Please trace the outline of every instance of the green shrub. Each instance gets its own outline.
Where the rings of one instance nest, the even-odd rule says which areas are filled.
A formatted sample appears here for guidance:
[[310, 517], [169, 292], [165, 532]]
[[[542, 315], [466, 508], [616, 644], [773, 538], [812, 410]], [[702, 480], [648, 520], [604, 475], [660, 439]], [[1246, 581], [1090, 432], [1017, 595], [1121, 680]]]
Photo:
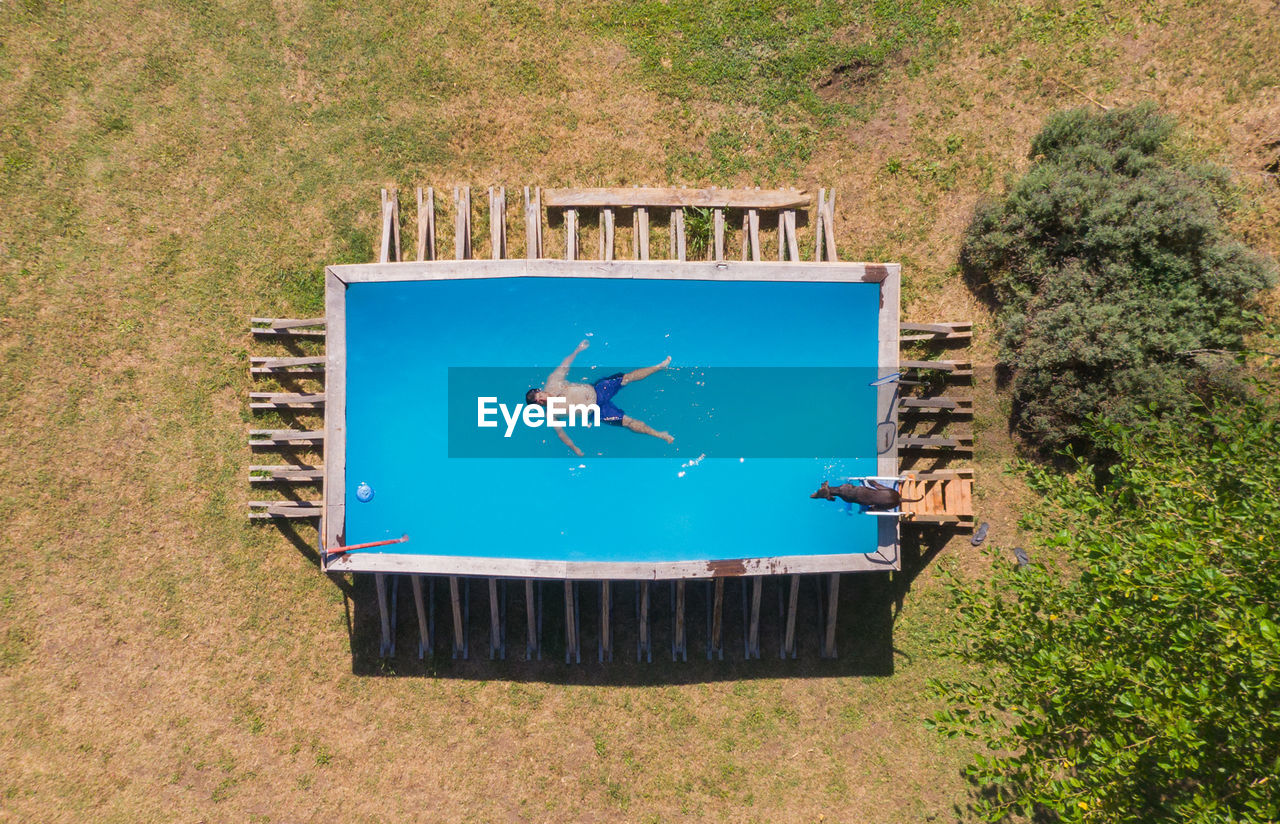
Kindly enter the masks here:
[[989, 821], [1011, 816], [1061, 822], [1271, 822], [1280, 820], [1280, 497], [1280, 425], [1261, 401], [1130, 427], [1111, 425], [1098, 436], [1119, 458], [1104, 485], [1088, 465], [1065, 477], [1040, 468], [1032, 476], [1048, 500], [1030, 525], [1050, 536], [1046, 544], [1069, 551], [1073, 568], [1066, 576], [1033, 564], [1021, 569], [999, 561], [993, 578], [970, 587], [952, 581], [960, 616], [962, 654], [982, 673], [967, 681], [935, 685], [952, 706], [936, 720], [947, 733], [973, 735], [986, 746], [968, 770], [980, 789], [977, 811]]
[[1183, 410], [1189, 397], [1182, 387], [1202, 381], [1203, 371], [1191, 350], [1237, 350], [1259, 315], [1250, 309], [1258, 291], [1274, 282], [1274, 265], [1229, 236], [1222, 224], [1218, 202], [1227, 182], [1222, 170], [1179, 162], [1168, 146], [1174, 123], [1148, 106], [1099, 113], [1082, 109], [1053, 114], [1031, 145], [1032, 166], [1003, 199], [980, 208], [966, 236], [960, 259], [969, 279], [992, 299], [999, 310], [1001, 358], [1013, 370], [1014, 427], [1035, 445], [1052, 452], [1070, 444], [1089, 449], [1083, 426], [1087, 415], [1100, 412], [1117, 421], [1130, 421], [1135, 409]]

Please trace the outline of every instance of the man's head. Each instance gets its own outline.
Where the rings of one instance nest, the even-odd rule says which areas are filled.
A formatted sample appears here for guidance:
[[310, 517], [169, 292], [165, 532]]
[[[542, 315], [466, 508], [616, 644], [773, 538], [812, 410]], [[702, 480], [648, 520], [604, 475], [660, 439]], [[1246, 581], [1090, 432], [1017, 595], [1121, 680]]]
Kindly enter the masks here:
[[543, 389], [535, 388], [531, 388], [526, 394], [526, 404], [544, 406], [546, 405], [547, 395]]

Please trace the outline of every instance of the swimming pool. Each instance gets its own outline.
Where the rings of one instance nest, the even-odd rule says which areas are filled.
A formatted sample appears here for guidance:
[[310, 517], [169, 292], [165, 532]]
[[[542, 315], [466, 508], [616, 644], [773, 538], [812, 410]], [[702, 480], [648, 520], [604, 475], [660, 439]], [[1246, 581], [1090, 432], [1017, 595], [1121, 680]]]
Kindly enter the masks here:
[[[324, 537], [328, 548], [410, 536], [402, 543], [347, 553], [327, 560], [329, 570], [592, 579], [645, 579], [892, 569], [898, 566], [897, 519], [867, 515], [851, 507], [808, 498], [822, 481], [896, 474], [894, 387], [870, 384], [897, 369], [898, 266], [890, 264], [507, 260], [376, 264], [330, 267], [327, 271], [328, 343]], [[610, 424], [564, 429], [584, 454], [578, 457], [545, 425], [510, 415], [581, 340], [589, 344], [572, 362], [567, 379], [587, 384], [671, 358], [669, 367], [621, 387], [612, 400], [624, 413], [676, 438], [673, 443]], [[494, 426], [481, 426], [483, 403]]]

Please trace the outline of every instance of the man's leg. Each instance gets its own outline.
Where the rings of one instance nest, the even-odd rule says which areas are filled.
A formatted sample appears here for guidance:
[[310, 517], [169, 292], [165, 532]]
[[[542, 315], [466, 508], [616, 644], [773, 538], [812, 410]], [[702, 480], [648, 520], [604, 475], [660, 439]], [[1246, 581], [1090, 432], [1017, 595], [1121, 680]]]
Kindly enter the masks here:
[[652, 366], [634, 370], [627, 373], [623, 376], [621, 383], [623, 385], [646, 378], [668, 366], [671, 360], [670, 355], [660, 363]]
[[621, 425], [635, 432], [652, 436], [666, 441], [668, 444], [673, 443], [674, 439], [669, 433], [657, 431], [645, 423], [624, 415], [621, 420]]

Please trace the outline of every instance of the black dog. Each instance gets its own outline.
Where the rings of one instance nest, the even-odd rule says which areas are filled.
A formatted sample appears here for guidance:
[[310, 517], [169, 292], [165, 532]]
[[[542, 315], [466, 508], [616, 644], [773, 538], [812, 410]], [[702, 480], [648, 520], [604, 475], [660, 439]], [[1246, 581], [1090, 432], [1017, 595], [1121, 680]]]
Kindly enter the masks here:
[[888, 511], [897, 508], [903, 501], [912, 502], [921, 500], [923, 496], [913, 499], [903, 499], [897, 491], [871, 479], [866, 486], [847, 483], [832, 488], [826, 480], [817, 492], [813, 493], [810, 497], [816, 499], [834, 500], [838, 497], [846, 502], [860, 505], [869, 509]]

